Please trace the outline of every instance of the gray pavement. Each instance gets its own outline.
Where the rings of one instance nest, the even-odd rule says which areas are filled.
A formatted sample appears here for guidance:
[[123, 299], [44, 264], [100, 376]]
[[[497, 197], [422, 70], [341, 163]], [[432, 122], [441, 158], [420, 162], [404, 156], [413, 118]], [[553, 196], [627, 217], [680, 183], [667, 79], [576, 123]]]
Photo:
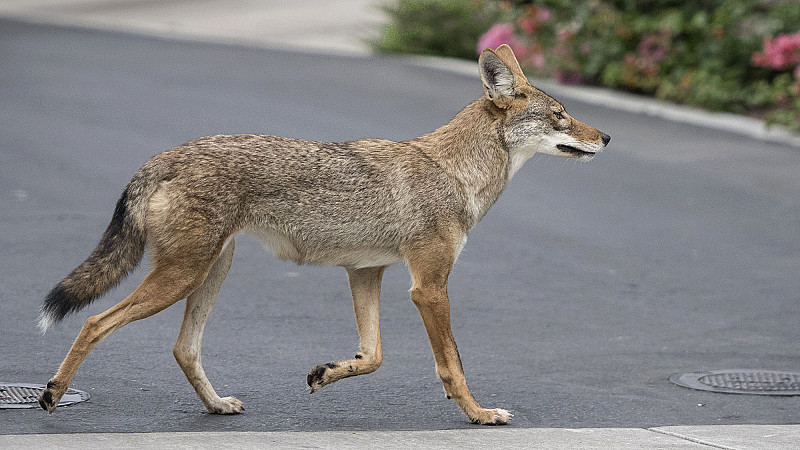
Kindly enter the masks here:
[[69, 449], [122, 448], [194, 449], [231, 448], [276, 448], [371, 449], [446, 448], [473, 449], [498, 447], [512, 449], [528, 449], [535, 448], [559, 450], [648, 448], [653, 449], [705, 449], [712, 448], [735, 449], [796, 448], [799, 426], [715, 426], [711, 427], [663, 427], [650, 429], [626, 428], [541, 429], [511, 429], [507, 428], [462, 430], [346, 432], [342, 431], [316, 432], [205, 432], [101, 434], [91, 433], [61, 435], [0, 435], [0, 444], [7, 448], [54, 448]]
[[[244, 327], [206, 345], [206, 367], [249, 406], [246, 415], [218, 420], [196, 412], [200, 406], [168, 353], [179, 307], [115, 333], [81, 369], [76, 382], [92, 387], [93, 401], [46, 416], [39, 411], [1, 411], [0, 445], [85, 447], [306, 446], [333, 447], [495, 445], [550, 448], [643, 447], [793, 448], [800, 438], [797, 400], [698, 393], [666, 384], [669, 372], [750, 364], [797, 371], [798, 257], [797, 225], [800, 163], [796, 149], [708, 129], [677, 124], [649, 117], [576, 101], [567, 105], [572, 114], [614, 135], [609, 152], [586, 166], [577, 167], [541, 157], [529, 163], [471, 238], [451, 280], [455, 332], [473, 391], [518, 414], [514, 426], [475, 430], [441, 398], [424, 335], [404, 294], [408, 284], [401, 267], [389, 272], [384, 286], [385, 366], [376, 374], [310, 396], [266, 396], [241, 390], [258, 383], [250, 348], [263, 349], [257, 368], [274, 363], [267, 391], [297, 391], [298, 373], [355, 345], [342, 274], [335, 270], [278, 264], [252, 247], [240, 250], [223, 294], [231, 298], [320, 296], [320, 288], [335, 302], [322, 313], [349, 326], [326, 339], [313, 335], [294, 338], [298, 328], [313, 330], [316, 310], [290, 302], [291, 312], [219, 306], [207, 337], [226, 333], [225, 323]], [[480, 91], [472, 88], [475, 79], [443, 75], [387, 60], [341, 59], [182, 44], [43, 28], [28, 33], [42, 35], [42, 42], [24, 40], [8, 26], [2, 57], [21, 63], [5, 77], [2, 188], [2, 242], [15, 273], [3, 278], [7, 302], [25, 300], [14, 312], [34, 309], [45, 289], [84, 257], [103, 228], [118, 190], [148, 155], [203, 133], [255, 131], [337, 141], [368, 135], [404, 139], [438, 126]], [[209, 20], [188, 2], [9, 2], [0, 6], [0, 12], [40, 22], [59, 22], [201, 40]], [[87, 314], [79, 314], [37, 342], [31, 320], [2, 321], [5, 348], [29, 348], [31, 355], [6, 354], [0, 372], [7, 382], [34, 375], [45, 382]], [[210, 11], [226, 11], [228, 19], [262, 17], [243, 40], [206, 33], [211, 40], [281, 47], [271, 36], [255, 42], [256, 29], [269, 30], [270, 11], [242, 2], [204, 2]], [[146, 28], [156, 4], [159, 18], [176, 30], [194, 29], [195, 35]], [[148, 432], [176, 428], [172, 433], [86, 433], [121, 429], [123, 419]], [[274, 67], [309, 68], [283, 84]], [[358, 14], [369, 2], [358, 2], [346, 15], [357, 24], [375, 20]], [[475, 297], [503, 298], [488, 314]], [[261, 323], [276, 330], [268, 339], [252, 332]], [[279, 17], [297, 17], [298, 29], [309, 14], [305, 9]], [[244, 71], [240, 64], [256, 56], [269, 58]], [[218, 432], [222, 430], [297, 430], [292, 432]], [[394, 110], [415, 111], [414, 118], [391, 116]], [[151, 363], [173, 371], [148, 375]], [[357, 79], [359, 70], [373, 72], [377, 80]], [[573, 92], [555, 86], [547, 91], [558, 97]], [[258, 94], [263, 82], [263, 103], [243, 100]], [[158, 51], [173, 64], [148, 60]], [[130, 348], [148, 355], [144, 360], [129, 357]], [[135, 284], [135, 278], [113, 293], [115, 297]], [[491, 351], [497, 338], [504, 342], [504, 350]], [[492, 280], [491, 288], [475, 282], [474, 278]], [[388, 87], [393, 98], [375, 98]], [[243, 349], [237, 333], [251, 339]], [[352, 397], [363, 410], [351, 411]], [[488, 330], [487, 317], [500, 329]], [[315, 51], [313, 38], [303, 51]], [[316, 51], [331, 52], [321, 41]], [[420, 403], [432, 409], [412, 411]]]

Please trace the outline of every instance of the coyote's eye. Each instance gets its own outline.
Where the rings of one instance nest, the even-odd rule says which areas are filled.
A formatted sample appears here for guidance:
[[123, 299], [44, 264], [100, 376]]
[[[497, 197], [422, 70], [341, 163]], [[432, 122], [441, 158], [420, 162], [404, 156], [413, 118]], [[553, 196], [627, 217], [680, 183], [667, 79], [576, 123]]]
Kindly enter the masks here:
[[554, 115], [559, 121], [565, 119], [563, 112], [559, 111], [554, 111]]

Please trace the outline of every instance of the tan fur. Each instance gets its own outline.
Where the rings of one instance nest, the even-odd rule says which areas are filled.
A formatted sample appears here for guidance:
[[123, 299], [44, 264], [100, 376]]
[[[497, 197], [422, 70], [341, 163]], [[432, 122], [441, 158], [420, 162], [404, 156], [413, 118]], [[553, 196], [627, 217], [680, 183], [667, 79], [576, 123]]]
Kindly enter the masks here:
[[[138, 262], [146, 242], [152, 251], [153, 269], [133, 294], [103, 313], [88, 319], [60, 368], [40, 398], [42, 407], [52, 412], [87, 354], [111, 332], [133, 321], [150, 316], [186, 297], [186, 311], [173, 354], [209, 412], [225, 414], [242, 412], [242, 403], [232, 397], [219, 398], [208, 380], [200, 363], [203, 328], [231, 264], [237, 232], [252, 232], [280, 258], [301, 263], [337, 265], [347, 268], [360, 340], [356, 358], [316, 366], [306, 380], [312, 392], [340, 379], [376, 371], [382, 362], [379, 316], [380, 285], [385, 266], [401, 261], [408, 265], [412, 282], [410, 295], [423, 320], [446, 395], [455, 400], [473, 423], [504, 424], [511, 418], [509, 411], [481, 408], [467, 387], [450, 324], [447, 279], [470, 230], [488, 211], [519, 167], [536, 152], [588, 160], [608, 143], [608, 136], [568, 116], [560, 103], [528, 84], [510, 48], [501, 45], [496, 51], [484, 50], [478, 63], [486, 94], [463, 109], [450, 123], [424, 136], [405, 142], [370, 139], [344, 143], [324, 143], [262, 135], [220, 135], [197, 139], [155, 156], [135, 174], [117, 205], [111, 224], [91, 257], [51, 291], [42, 306], [42, 328], [77, 310], [113, 286]], [[114, 261], [121, 269], [108, 267]]]

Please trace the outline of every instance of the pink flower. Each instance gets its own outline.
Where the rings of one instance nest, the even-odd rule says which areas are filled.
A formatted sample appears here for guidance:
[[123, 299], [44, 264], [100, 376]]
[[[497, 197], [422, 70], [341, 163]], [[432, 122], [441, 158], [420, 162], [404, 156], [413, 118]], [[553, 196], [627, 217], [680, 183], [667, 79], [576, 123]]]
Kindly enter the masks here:
[[518, 23], [521, 30], [528, 35], [535, 35], [539, 30], [542, 24], [550, 20], [552, 16], [551, 11], [547, 8], [534, 5], [531, 5], [526, 8], [524, 15], [518, 19]]
[[516, 36], [514, 26], [510, 23], [500, 23], [493, 26], [479, 38], [477, 46], [477, 53], [480, 54], [484, 49], [489, 48], [494, 49], [503, 44], [509, 45], [518, 58], [523, 56], [525, 52], [525, 44]]
[[529, 35], [533, 35], [537, 33], [539, 28], [539, 22], [537, 22], [536, 18], [532, 17], [522, 17], [518, 22], [520, 27], [523, 31]]
[[751, 58], [751, 63], [756, 66], [772, 68], [778, 70], [785, 70], [800, 64], [800, 32], [793, 34], [782, 34], [775, 38], [764, 38], [763, 51], [753, 54]]
[[542, 22], [546, 22], [550, 20], [552, 16], [551, 10], [545, 7], [539, 7], [538, 10], [538, 15], [537, 13], [538, 19]]

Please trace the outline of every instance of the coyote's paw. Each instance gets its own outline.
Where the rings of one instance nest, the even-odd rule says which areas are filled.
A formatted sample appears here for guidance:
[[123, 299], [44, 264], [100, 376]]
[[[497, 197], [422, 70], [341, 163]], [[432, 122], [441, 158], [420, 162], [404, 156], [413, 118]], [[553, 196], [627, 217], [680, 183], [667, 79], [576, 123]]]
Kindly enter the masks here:
[[339, 367], [333, 363], [326, 363], [328, 364], [318, 365], [307, 374], [307, 384], [312, 394], [324, 386], [337, 380], [330, 376], [333, 369]]
[[52, 380], [47, 383], [46, 389], [42, 392], [38, 398], [38, 402], [41, 407], [46, 411], [51, 414], [55, 411], [58, 404], [60, 400], [64, 393], [63, 391], [59, 392], [59, 390], [55, 388], [55, 384]]
[[219, 401], [212, 405], [207, 406], [208, 411], [213, 414], [236, 414], [240, 413], [245, 410], [241, 401], [233, 397], [227, 397], [223, 398], [220, 398]]
[[473, 423], [484, 425], [504, 425], [508, 423], [513, 416], [509, 411], [497, 408], [499, 409], [484, 409], [480, 411], [476, 417], [469, 417]]

